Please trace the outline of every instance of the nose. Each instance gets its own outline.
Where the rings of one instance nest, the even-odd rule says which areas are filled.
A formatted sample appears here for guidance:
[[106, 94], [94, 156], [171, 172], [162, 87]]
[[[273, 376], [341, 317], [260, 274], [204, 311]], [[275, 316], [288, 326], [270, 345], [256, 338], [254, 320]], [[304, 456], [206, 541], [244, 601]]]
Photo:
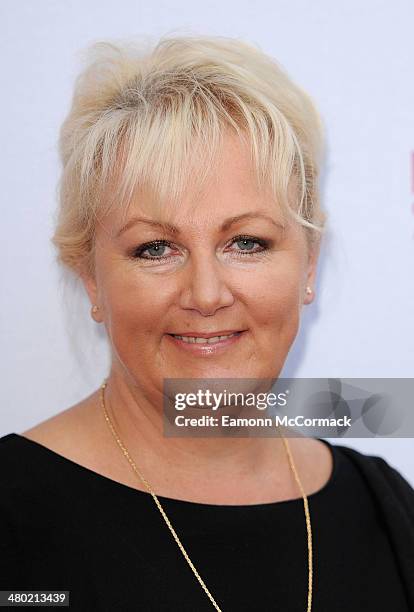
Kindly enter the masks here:
[[220, 263], [213, 255], [209, 257], [204, 254], [196, 258], [195, 256], [186, 270], [183, 282], [183, 287], [180, 296], [180, 304], [183, 309], [194, 309], [204, 316], [209, 316], [214, 315], [217, 310], [226, 306], [231, 306], [234, 302], [234, 297], [224, 277], [224, 272]]

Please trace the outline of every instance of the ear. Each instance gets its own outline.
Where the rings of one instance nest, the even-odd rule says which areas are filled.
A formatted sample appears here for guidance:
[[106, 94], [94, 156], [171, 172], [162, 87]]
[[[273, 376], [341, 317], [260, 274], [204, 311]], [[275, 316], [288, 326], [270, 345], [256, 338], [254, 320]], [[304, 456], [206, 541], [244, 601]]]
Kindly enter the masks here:
[[[314, 299], [315, 295], [315, 285], [317, 266], [319, 257], [320, 249], [320, 240], [310, 245], [308, 251], [308, 258], [307, 269], [305, 278], [304, 295], [303, 304], [308, 305], [312, 303]], [[311, 287], [312, 291], [311, 293], [307, 293], [307, 287]]]
[[92, 274], [87, 271], [83, 270], [80, 273], [80, 277], [87, 293], [92, 307], [94, 306], [98, 306], [97, 312], [91, 311], [91, 315], [94, 320], [98, 322], [102, 321], [100, 310], [99, 311], [100, 306], [98, 296], [97, 285], [96, 280]]

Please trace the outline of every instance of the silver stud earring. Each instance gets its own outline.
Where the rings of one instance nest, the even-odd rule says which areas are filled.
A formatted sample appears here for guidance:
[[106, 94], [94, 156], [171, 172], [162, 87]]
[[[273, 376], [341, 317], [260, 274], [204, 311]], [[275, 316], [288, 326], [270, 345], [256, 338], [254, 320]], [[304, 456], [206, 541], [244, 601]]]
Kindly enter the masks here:
[[307, 286], [306, 289], [306, 293], [308, 294], [312, 294], [312, 288], [309, 286]]

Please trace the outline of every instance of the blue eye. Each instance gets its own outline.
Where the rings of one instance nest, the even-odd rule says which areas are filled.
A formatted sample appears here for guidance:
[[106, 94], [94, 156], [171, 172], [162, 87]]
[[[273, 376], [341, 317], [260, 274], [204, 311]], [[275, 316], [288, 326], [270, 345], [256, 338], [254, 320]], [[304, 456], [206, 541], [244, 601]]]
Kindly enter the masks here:
[[[269, 249], [268, 241], [262, 239], [256, 238], [249, 236], [237, 236], [232, 241], [231, 245], [236, 244], [240, 248], [234, 252], [242, 255], [246, 255], [259, 253], [265, 251]], [[257, 244], [259, 248], [255, 247]]]
[[156, 244], [146, 248], [145, 250], [152, 256], [157, 256], [163, 255], [166, 247], [166, 245], [162, 244]]
[[[155, 240], [141, 245], [132, 251], [132, 259], [141, 259], [157, 261], [168, 259], [172, 257], [171, 253], [166, 253], [166, 249], [172, 248], [171, 243], [166, 240]], [[240, 235], [233, 238], [229, 246], [236, 244], [238, 248], [231, 251], [239, 256], [253, 255], [261, 253], [269, 249], [269, 241], [249, 236]]]
[[[159, 240], [144, 244], [134, 250], [133, 255], [134, 258], [149, 259], [161, 259], [166, 257], [165, 253], [165, 249], [171, 245], [167, 242], [169, 241]], [[149, 256], [144, 253], [148, 252]]]
[[250, 239], [244, 238], [246, 239], [238, 240], [236, 243], [240, 248], [248, 250], [250, 250], [253, 248], [256, 241]]

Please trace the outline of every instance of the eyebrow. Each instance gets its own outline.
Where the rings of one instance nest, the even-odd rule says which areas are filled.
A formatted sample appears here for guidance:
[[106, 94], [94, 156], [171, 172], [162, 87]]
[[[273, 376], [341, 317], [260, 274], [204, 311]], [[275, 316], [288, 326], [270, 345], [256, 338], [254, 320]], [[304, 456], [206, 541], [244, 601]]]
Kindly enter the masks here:
[[[285, 226], [266, 213], [252, 211], [230, 217], [224, 220], [220, 228], [221, 232], [227, 231], [231, 226], [243, 220], [260, 218], [268, 221], [279, 229], [285, 229]], [[181, 230], [172, 224], [148, 219], [144, 217], [134, 216], [117, 232], [116, 236], [118, 237], [134, 225], [140, 223], [161, 229], [169, 233], [177, 235], [181, 234]]]

